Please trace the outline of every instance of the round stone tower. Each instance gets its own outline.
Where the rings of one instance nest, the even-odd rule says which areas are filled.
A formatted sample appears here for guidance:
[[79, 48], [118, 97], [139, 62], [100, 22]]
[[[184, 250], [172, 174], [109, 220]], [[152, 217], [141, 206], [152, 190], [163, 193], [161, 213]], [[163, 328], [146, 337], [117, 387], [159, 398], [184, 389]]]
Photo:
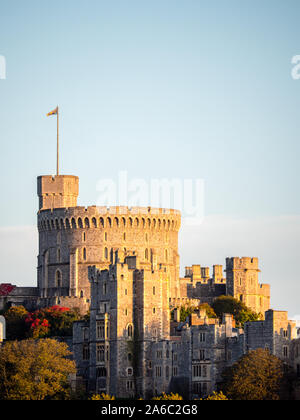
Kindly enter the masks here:
[[170, 297], [179, 299], [179, 268], [178, 237], [181, 221], [180, 211], [169, 209], [114, 207], [77, 207], [79, 180], [74, 176], [40, 176], [38, 180], [39, 209], [38, 216], [39, 244], [38, 269], [38, 286], [41, 297], [71, 306], [82, 306], [82, 301], [88, 304], [90, 297], [90, 284], [88, 278], [88, 266], [95, 266], [100, 269], [108, 269], [114, 251], [119, 249], [129, 254], [134, 254], [138, 256], [141, 262], [148, 266], [152, 263], [152, 269], [163, 268], [169, 275]]

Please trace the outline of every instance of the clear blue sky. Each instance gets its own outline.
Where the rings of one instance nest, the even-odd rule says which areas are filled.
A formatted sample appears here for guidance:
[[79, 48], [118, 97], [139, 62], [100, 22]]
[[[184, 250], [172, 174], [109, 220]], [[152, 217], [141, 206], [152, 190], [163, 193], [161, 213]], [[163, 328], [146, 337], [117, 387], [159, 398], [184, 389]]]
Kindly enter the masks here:
[[[1, 196], [0, 227], [35, 225], [37, 205], [36, 176], [55, 172], [55, 119], [47, 119], [45, 114], [60, 104], [61, 110], [61, 172], [80, 176], [80, 205], [95, 204], [97, 199], [96, 184], [100, 177], [116, 178], [119, 170], [128, 170], [129, 176], [149, 179], [154, 177], [204, 178], [206, 185], [206, 214], [237, 218], [268, 218], [300, 214], [299, 180], [300, 82], [291, 78], [291, 58], [300, 53], [300, 0], [208, 0], [138, 0], [37, 1], [11, 0], [0, 5], [0, 54], [7, 58], [7, 80], [0, 80]], [[297, 275], [297, 260], [293, 268]]]

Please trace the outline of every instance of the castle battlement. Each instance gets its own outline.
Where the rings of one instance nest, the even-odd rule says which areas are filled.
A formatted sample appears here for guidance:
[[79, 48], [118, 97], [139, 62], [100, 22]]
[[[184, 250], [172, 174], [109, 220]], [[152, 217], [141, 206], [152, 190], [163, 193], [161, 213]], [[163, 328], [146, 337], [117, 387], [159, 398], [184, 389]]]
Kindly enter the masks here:
[[89, 228], [110, 228], [123, 226], [124, 227], [133, 227], [138, 228], [164, 230], [168, 231], [173, 230], [178, 231], [181, 224], [181, 215], [180, 211], [171, 209], [144, 207], [131, 207], [122, 206], [110, 207], [100, 206], [81, 207], [60, 208], [41, 210], [38, 213], [38, 226], [39, 230], [65, 229], [80, 228], [84, 229]]

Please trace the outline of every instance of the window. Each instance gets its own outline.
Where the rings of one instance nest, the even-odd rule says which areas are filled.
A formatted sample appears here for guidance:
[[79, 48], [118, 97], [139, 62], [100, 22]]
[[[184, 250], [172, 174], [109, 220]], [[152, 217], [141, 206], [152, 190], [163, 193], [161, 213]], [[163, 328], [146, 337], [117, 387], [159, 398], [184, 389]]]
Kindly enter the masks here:
[[104, 362], [105, 360], [105, 349], [104, 345], [97, 345], [96, 354], [97, 363], [98, 362]]
[[62, 275], [60, 270], [57, 270], [55, 274], [55, 287], [58, 288], [62, 287]]
[[178, 369], [179, 368], [175, 367], [173, 369], [173, 376], [176, 377], [177, 377], [178, 373]]
[[130, 376], [128, 377], [133, 376], [133, 369], [132, 368], [128, 368], [127, 371], [127, 376]]
[[156, 308], [153, 308], [153, 314], [157, 313], [156, 312]]
[[156, 289], [157, 288], [153, 287], [153, 295], [157, 294], [156, 293]]
[[60, 263], [61, 263], [61, 251], [59, 247], [57, 250], [57, 262]]
[[83, 361], [88, 361], [90, 357], [89, 346], [88, 344], [84, 344], [83, 346], [83, 350], [82, 355]]
[[199, 337], [199, 341], [201, 342], [205, 342], [206, 340], [206, 334], [204, 333], [200, 333]]
[[84, 296], [84, 292], [82, 290], [80, 293], [80, 298], [83, 298]]
[[158, 358], [156, 359], [162, 359], [162, 356], [163, 352], [161, 351], [157, 351], [156, 357]]
[[166, 369], [166, 377], [168, 380], [169, 376], [169, 366], [167, 366]]
[[199, 356], [200, 360], [205, 360], [205, 349], [204, 351], [203, 349], [199, 351]]
[[133, 326], [131, 325], [129, 325], [127, 329], [127, 333], [129, 338], [132, 338], [133, 336]]
[[283, 346], [283, 355], [286, 359], [288, 356], [288, 347], [287, 346]]
[[162, 375], [162, 370], [161, 366], [156, 366], [155, 369], [155, 376], [157, 377], [161, 377]]
[[108, 248], [105, 247], [104, 250], [104, 258], [107, 259], [108, 259]]
[[83, 260], [86, 261], [87, 257], [87, 255], [86, 248], [83, 248]]
[[96, 372], [97, 378], [105, 377], [107, 376], [107, 372], [105, 367], [99, 367], [101, 368], [97, 368]]
[[169, 349], [167, 349], [166, 354], [166, 358], [168, 359], [170, 355]]
[[165, 261], [168, 262], [168, 250], [165, 250]]
[[147, 248], [145, 251], [145, 260], [148, 260], [149, 256], [149, 253]]
[[288, 331], [287, 330], [283, 330], [283, 337], [286, 338], [288, 337]]
[[104, 241], [107, 241], [108, 237], [107, 232], [105, 232], [104, 235]]
[[103, 285], [103, 294], [106, 295], [107, 293], [107, 285], [105, 282]]
[[173, 356], [173, 361], [175, 361], [176, 362], [178, 358], [177, 355], [177, 353], [174, 353]]
[[207, 367], [208, 366], [204, 365], [202, 370], [202, 374], [203, 378], [206, 378], [207, 376]]
[[128, 391], [132, 391], [134, 388], [134, 382], [132, 381], [127, 381], [126, 386], [126, 388]]
[[201, 372], [202, 370], [201, 365], [194, 365], [193, 368], [193, 375], [194, 379], [196, 377], [201, 377]]
[[86, 240], [86, 232], [83, 232], [83, 236], [82, 234], [83, 238], [83, 242], [87, 241]]
[[102, 321], [98, 321], [97, 324], [97, 339], [105, 339], [105, 322], [104, 320]]
[[84, 341], [88, 341], [89, 337], [89, 328], [83, 328], [83, 339]]
[[123, 233], [123, 241], [126, 241], [126, 233]]

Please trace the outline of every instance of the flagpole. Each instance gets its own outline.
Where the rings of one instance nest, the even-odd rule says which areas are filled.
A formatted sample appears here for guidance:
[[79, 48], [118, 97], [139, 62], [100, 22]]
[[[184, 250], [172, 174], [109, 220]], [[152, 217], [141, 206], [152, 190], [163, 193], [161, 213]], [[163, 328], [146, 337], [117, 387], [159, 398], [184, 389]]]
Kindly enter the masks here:
[[59, 109], [57, 106], [57, 177], [59, 174]]

